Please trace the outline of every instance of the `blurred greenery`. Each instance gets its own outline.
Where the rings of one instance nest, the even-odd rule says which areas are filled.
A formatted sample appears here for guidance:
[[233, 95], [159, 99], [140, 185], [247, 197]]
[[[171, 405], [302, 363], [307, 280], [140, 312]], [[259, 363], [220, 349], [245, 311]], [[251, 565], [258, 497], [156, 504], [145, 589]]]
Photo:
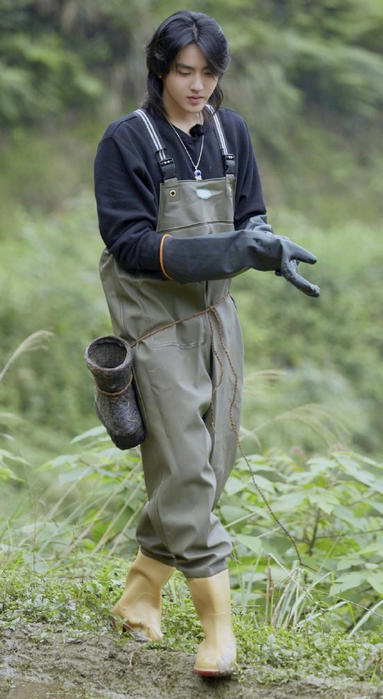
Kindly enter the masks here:
[[[232, 64], [224, 79], [225, 103], [243, 114], [250, 126], [272, 224], [276, 232], [290, 237], [317, 253], [319, 263], [306, 274], [323, 288], [319, 301], [307, 298], [273, 275], [248, 273], [232, 281], [246, 345], [246, 379], [243, 424], [245, 449], [298, 448], [309, 453], [338, 444], [378, 457], [382, 454], [382, 286], [380, 282], [383, 252], [378, 224], [382, 216], [381, 110], [383, 98], [382, 6], [380, 0], [325, 0], [320, 3], [303, 0], [206, 0], [190, 0], [189, 8], [210, 13], [221, 23], [232, 45]], [[2, 160], [0, 167], [0, 236], [2, 248], [0, 366], [4, 366], [18, 345], [39, 329], [53, 332], [47, 349], [20, 356], [0, 384], [1, 429], [16, 454], [36, 462], [67, 449], [68, 439], [98, 424], [93, 409], [93, 385], [82, 358], [89, 341], [111, 330], [98, 275], [98, 261], [101, 249], [92, 190], [92, 164], [97, 144], [109, 120], [135, 107], [145, 92], [144, 44], [160, 21], [180, 6], [175, 1], [71, 0], [0, 0], [0, 111]]]

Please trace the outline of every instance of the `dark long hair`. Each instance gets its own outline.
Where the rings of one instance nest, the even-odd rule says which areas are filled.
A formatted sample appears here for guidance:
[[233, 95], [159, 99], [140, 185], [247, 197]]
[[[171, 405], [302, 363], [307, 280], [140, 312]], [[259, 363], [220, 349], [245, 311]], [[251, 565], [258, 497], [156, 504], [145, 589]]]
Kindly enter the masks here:
[[[142, 106], [157, 113], [161, 116], [165, 116], [165, 111], [163, 103], [163, 85], [162, 78], [167, 76], [180, 51], [190, 44], [196, 44], [201, 50], [213, 75], [220, 79], [227, 69], [230, 61], [228, 41], [218, 23], [211, 17], [203, 13], [182, 10], [173, 14], [159, 26], [146, 48], [148, 74], [147, 79], [147, 94]], [[209, 102], [217, 111], [221, 104], [223, 99], [223, 93], [218, 81], [215, 89], [210, 98]]]

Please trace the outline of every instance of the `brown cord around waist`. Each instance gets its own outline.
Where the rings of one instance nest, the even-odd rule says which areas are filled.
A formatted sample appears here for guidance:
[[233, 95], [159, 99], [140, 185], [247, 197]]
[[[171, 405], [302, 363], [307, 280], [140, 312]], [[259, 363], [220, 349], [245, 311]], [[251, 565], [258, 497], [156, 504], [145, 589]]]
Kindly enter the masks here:
[[203, 310], [182, 318], [160, 327], [150, 332], [139, 338], [133, 343], [131, 345], [132, 348], [136, 346], [140, 342], [141, 342], [155, 334], [162, 331], [186, 321], [191, 319], [205, 314], [214, 311], [215, 308], [229, 297], [230, 297], [230, 292], [229, 292], [216, 303]]

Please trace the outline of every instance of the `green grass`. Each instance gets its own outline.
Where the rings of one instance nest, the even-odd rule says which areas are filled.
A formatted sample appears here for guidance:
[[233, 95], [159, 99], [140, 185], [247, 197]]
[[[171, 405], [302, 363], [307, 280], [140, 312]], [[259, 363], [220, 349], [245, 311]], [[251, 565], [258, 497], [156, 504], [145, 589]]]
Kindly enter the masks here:
[[[361, 680], [380, 685], [383, 679], [383, 598], [381, 500], [383, 491], [382, 464], [348, 451], [305, 459], [300, 451], [291, 456], [274, 449], [266, 454], [254, 453], [237, 461], [219, 505], [218, 514], [230, 534], [234, 549], [229, 564], [232, 587], [233, 617], [239, 652], [238, 679], [245, 678], [248, 667], [260, 683], [278, 682], [315, 676], [344, 682]], [[13, 514], [0, 520], [0, 629], [33, 623], [36, 637], [62, 629], [70, 636], [86, 638], [87, 634], [115, 634], [118, 643], [125, 644], [132, 639], [110, 629], [110, 610], [123, 591], [126, 570], [136, 550], [135, 525], [145, 498], [140, 460], [134, 450], [123, 453], [113, 447], [101, 427], [77, 438], [72, 453], [56, 458], [30, 473], [36, 477], [48, 475], [51, 484], [35, 498], [17, 481], [25, 497]], [[164, 589], [163, 618], [164, 644], [149, 646], [159, 651], [194, 653], [203, 636], [182, 574], [176, 573]], [[260, 487], [271, 508], [295, 541], [304, 565], [298, 565], [293, 544], [277, 525], [256, 487]], [[11, 471], [13, 462], [4, 460]]]
[[[116, 634], [120, 631], [111, 631], [109, 621], [110, 609], [122, 591], [127, 563], [119, 558], [106, 559], [102, 556], [80, 556], [69, 566], [42, 575], [34, 572], [30, 567], [20, 564], [15, 556], [3, 556], [0, 577], [0, 630], [17, 625], [37, 624], [33, 634], [39, 639], [60, 628], [70, 635], [85, 638], [88, 633]], [[234, 625], [239, 649], [238, 671], [240, 680], [247, 667], [256, 668], [256, 678], [260, 683], [279, 682], [312, 676], [341, 679], [345, 681], [369, 681], [379, 686], [383, 679], [383, 635], [376, 632], [351, 637], [322, 623], [305, 629], [290, 629], [276, 628], [260, 620], [257, 615], [233, 604]], [[161, 645], [151, 644], [152, 650], [194, 653], [203, 636], [182, 576], [176, 573], [164, 589], [163, 618], [164, 641]], [[132, 637], [120, 634], [121, 644], [131, 643]]]
[[[265, 453], [252, 453], [238, 459], [217, 508], [217, 514], [228, 531], [233, 545], [233, 556], [229, 563], [233, 585], [235, 605], [243, 610], [256, 609], [260, 620], [276, 628], [302, 630], [324, 623], [350, 636], [359, 631], [380, 631], [383, 619], [382, 524], [383, 464], [353, 452], [339, 451], [308, 458], [297, 448], [291, 455], [275, 449]], [[71, 452], [54, 459], [36, 469], [23, 465], [24, 481], [12, 481], [9, 475], [20, 470], [4, 449], [0, 451], [5, 471], [0, 477], [8, 478], [8, 487], [18, 491], [18, 504], [12, 513], [0, 518], [0, 551], [18, 566], [30, 566], [35, 573], [44, 574], [71, 570], [78, 557], [103, 555], [109, 566], [119, 557], [129, 559], [137, 549], [135, 532], [139, 515], [146, 500], [141, 463], [138, 450], [122, 452], [112, 445], [103, 428], [98, 427], [74, 440]]]

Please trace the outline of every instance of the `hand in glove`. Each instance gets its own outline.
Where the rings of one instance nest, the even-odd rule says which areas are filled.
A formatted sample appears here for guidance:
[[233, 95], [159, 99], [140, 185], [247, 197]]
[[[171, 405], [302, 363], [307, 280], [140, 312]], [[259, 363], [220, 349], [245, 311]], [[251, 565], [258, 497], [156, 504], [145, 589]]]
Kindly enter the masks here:
[[181, 283], [222, 279], [235, 276], [251, 268], [261, 271], [274, 271], [285, 278], [302, 292], [317, 298], [320, 293], [319, 287], [310, 283], [297, 272], [297, 262], [301, 261], [310, 264], [315, 264], [317, 260], [313, 254], [293, 242], [287, 237], [274, 235], [271, 228], [260, 215], [249, 220], [247, 229], [231, 232], [184, 238], [174, 238], [168, 235], [164, 236], [161, 243], [161, 265], [165, 276]]

